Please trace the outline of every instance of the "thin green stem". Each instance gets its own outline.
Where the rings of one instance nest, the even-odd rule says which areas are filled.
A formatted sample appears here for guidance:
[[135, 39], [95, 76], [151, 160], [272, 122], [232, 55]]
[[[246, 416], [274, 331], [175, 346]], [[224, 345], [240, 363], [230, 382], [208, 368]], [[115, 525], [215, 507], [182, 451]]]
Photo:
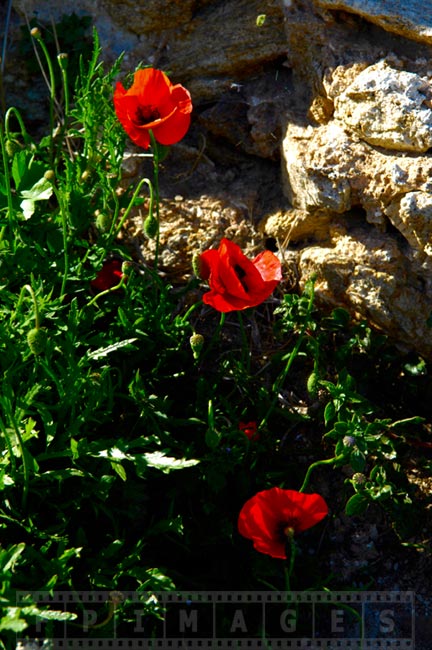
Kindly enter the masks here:
[[6, 112], [4, 121], [5, 127], [5, 135], [7, 139], [11, 138], [9, 125], [10, 119], [13, 114], [18, 123], [20, 128], [21, 134], [26, 145], [30, 143], [30, 138], [27, 132], [24, 122], [20, 113], [15, 107], [10, 107]]
[[57, 199], [59, 206], [62, 224], [63, 246], [64, 268], [63, 277], [60, 294], [60, 300], [62, 300], [65, 294], [65, 289], [68, 277], [69, 267], [68, 235], [68, 212], [64, 198], [64, 194], [58, 191], [53, 183], [53, 191]]
[[287, 592], [291, 591], [291, 579], [294, 567], [296, 556], [296, 546], [294, 538], [294, 531], [288, 535], [287, 543], [286, 544], [289, 555], [288, 562], [284, 567], [285, 583], [285, 589]]
[[36, 296], [34, 291], [30, 284], [26, 284], [23, 288], [29, 292], [32, 298], [33, 303], [34, 307], [35, 325], [35, 329], [40, 329], [40, 316]]
[[202, 301], [197, 301], [196, 303], [192, 304], [181, 319], [181, 322], [186, 322], [195, 309], [202, 306]]
[[304, 492], [309, 484], [311, 474], [316, 467], [335, 464], [346, 457], [342, 454], [329, 459], [320, 460], [313, 463], [309, 466], [307, 471], [302, 485], [298, 492]]
[[205, 351], [200, 358], [200, 364], [206, 358], [212, 349], [216, 341], [219, 337], [221, 331], [225, 322], [226, 317], [226, 313], [221, 312], [220, 320], [215, 330], [208, 346]]
[[158, 268], [159, 249], [160, 243], [160, 233], [159, 220], [160, 216], [159, 195], [159, 152], [157, 143], [152, 130], [150, 128], [149, 132], [153, 153], [153, 182], [154, 188], [155, 210], [155, 215], [158, 225], [156, 237], [156, 243], [154, 267]]
[[294, 361], [297, 356], [304, 339], [309, 322], [309, 316], [313, 310], [314, 292], [311, 291], [307, 307], [305, 320], [297, 339], [296, 343], [288, 358], [284, 369], [274, 383], [273, 388], [274, 396], [266, 414], [260, 423], [258, 429], [260, 429], [265, 426], [279, 399], [279, 392], [283, 385]]
[[242, 342], [242, 358], [245, 363], [247, 372], [250, 373], [251, 356], [248, 342], [244, 325], [244, 322], [242, 314], [239, 310], [237, 313], [239, 323]]
[[[134, 205], [140, 191], [143, 185], [146, 183], [149, 189], [150, 199], [150, 210], [154, 209], [153, 208], [154, 200], [154, 194], [152, 184], [150, 180], [144, 177], [138, 184], [126, 209], [122, 216], [121, 220], [117, 226], [109, 236], [110, 240], [113, 240], [117, 236], [124, 224], [131, 210]], [[112, 223], [115, 225], [115, 222]]]
[[63, 53], [59, 53], [57, 58], [61, 72], [64, 97], [64, 119], [65, 125], [68, 117], [70, 105], [69, 90], [67, 75], [67, 63], [68, 59], [67, 54]]
[[54, 70], [49, 52], [40, 34], [38, 29], [34, 34], [35, 39], [39, 44], [43, 52], [47, 64], [49, 77], [50, 104], [49, 108], [51, 141], [50, 145], [51, 163], [52, 165], [54, 161], [54, 114], [55, 92], [55, 79]]
[[[4, 174], [5, 178], [5, 184], [7, 201], [8, 211], [8, 217], [9, 225], [12, 226], [14, 219], [14, 212], [12, 195], [11, 186], [11, 182], [9, 168], [9, 163], [6, 150], [5, 143], [4, 131], [2, 122], [0, 124], [0, 143], [3, 161]], [[0, 244], [1, 244], [6, 230], [6, 226], [3, 226], [0, 232]]]
[[118, 284], [103, 291], [102, 291], [92, 298], [86, 305], [86, 307], [88, 307], [97, 302], [100, 298], [121, 288], [125, 285], [126, 280], [127, 276], [123, 274]]

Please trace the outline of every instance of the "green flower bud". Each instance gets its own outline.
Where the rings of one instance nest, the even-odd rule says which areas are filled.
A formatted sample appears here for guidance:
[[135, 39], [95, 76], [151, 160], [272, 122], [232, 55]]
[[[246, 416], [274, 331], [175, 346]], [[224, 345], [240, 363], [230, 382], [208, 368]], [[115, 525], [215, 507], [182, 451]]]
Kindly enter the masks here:
[[310, 375], [307, 380], [307, 390], [310, 396], [314, 398], [316, 398], [318, 393], [319, 377], [318, 373], [314, 370]]
[[57, 57], [58, 62], [60, 66], [64, 71], [67, 67], [68, 63], [68, 54], [66, 53], [59, 53], [57, 56]]
[[110, 216], [104, 213], [98, 212], [97, 215], [96, 222], [96, 226], [99, 231], [99, 232], [104, 233], [108, 232], [110, 229], [112, 224], [112, 220]]
[[41, 37], [41, 33], [39, 29], [40, 28], [35, 27], [31, 29], [30, 33], [32, 37], [36, 39], [40, 39]]
[[356, 473], [352, 475], [352, 480], [355, 485], [363, 485], [366, 481], [366, 477], [364, 474], [360, 473]]
[[13, 157], [13, 156], [16, 152], [20, 150], [20, 146], [16, 141], [7, 139], [5, 143], [5, 148], [7, 153], [9, 157]]
[[159, 231], [159, 223], [157, 219], [152, 215], [150, 215], [145, 219], [143, 228], [146, 236], [150, 239], [155, 239]]
[[133, 263], [130, 261], [123, 261], [121, 268], [122, 275], [129, 276], [133, 268]]
[[49, 181], [53, 181], [55, 177], [55, 173], [51, 168], [44, 173], [44, 178]]
[[201, 254], [197, 251], [193, 253], [192, 260], [192, 268], [195, 275], [199, 278], [201, 278]]
[[190, 344], [193, 354], [194, 359], [197, 360], [199, 357], [204, 344], [204, 338], [201, 334], [195, 333], [189, 339]]
[[48, 338], [47, 333], [45, 329], [37, 328], [32, 328], [27, 334], [27, 341], [31, 351], [34, 355], [38, 355], [45, 351], [46, 347], [47, 339]]

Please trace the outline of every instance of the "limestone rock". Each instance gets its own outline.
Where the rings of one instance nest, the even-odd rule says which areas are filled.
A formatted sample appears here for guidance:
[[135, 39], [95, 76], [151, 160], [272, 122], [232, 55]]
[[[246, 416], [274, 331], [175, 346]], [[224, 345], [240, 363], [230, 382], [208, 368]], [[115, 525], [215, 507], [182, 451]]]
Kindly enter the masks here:
[[432, 112], [431, 108], [432, 88], [429, 81], [412, 72], [395, 69], [383, 60], [364, 69], [345, 90], [335, 100], [334, 117], [340, 120], [360, 138], [373, 145], [404, 151], [427, 151], [432, 145]]
[[428, 262], [432, 263], [432, 244], [431, 240], [432, 226], [432, 194], [420, 191], [412, 191], [404, 194], [401, 198], [397, 198], [386, 208], [385, 212], [393, 224], [404, 236], [414, 251], [419, 254], [420, 259], [429, 258]]
[[407, 38], [432, 43], [432, 9], [431, 5], [420, 0], [378, 0], [317, 0], [317, 3], [326, 9], [342, 10], [355, 13], [387, 30], [401, 35]]
[[[111, 0], [76, 0], [73, 8], [76, 13], [90, 15], [99, 32], [104, 54], [126, 52], [125, 66], [134, 68], [140, 61], [172, 72], [172, 77], [188, 87], [196, 104], [201, 101], [217, 98], [239, 79], [247, 78], [261, 70], [264, 65], [284, 56], [286, 49], [286, 40], [283, 23], [283, 15], [279, 0], [269, 0], [265, 4], [266, 19], [261, 27], [257, 26], [256, 17], [264, 12], [260, 0], [155, 0], [143, 2]], [[51, 0], [45, 3], [35, 0], [17, 0], [14, 4], [16, 10], [30, 18], [34, 15], [49, 24], [52, 19], [59, 20], [66, 10], [63, 1]]]
[[432, 354], [432, 331], [427, 322], [431, 312], [430, 296], [425, 294], [423, 285], [408, 268], [404, 254], [397, 242], [375, 229], [369, 230], [362, 227], [352, 229], [349, 233], [337, 228], [333, 232], [333, 236], [330, 245], [310, 246], [299, 252], [298, 268], [303, 282], [313, 274], [318, 274], [315, 289], [318, 300], [332, 307], [342, 306], [368, 320], [371, 324], [427, 357]]

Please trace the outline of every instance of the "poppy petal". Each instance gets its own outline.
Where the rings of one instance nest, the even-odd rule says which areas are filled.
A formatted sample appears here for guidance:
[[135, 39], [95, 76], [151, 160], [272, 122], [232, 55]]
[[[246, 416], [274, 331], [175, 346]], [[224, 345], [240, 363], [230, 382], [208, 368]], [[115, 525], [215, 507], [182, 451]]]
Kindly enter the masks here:
[[284, 528], [289, 527], [294, 529], [295, 533], [301, 532], [313, 526], [323, 519], [328, 513], [328, 506], [322, 497], [318, 494], [306, 494], [291, 490], [286, 490], [275, 487], [270, 489], [259, 492], [245, 503], [239, 515], [238, 522], [238, 531], [244, 536], [252, 540], [255, 549], [276, 558], [286, 558]]
[[117, 83], [114, 95], [114, 105], [117, 116], [125, 131], [136, 144], [146, 149], [150, 146], [150, 129], [158, 143], [166, 146], [174, 144], [183, 138], [190, 126], [192, 103], [189, 92], [179, 84], [174, 86], [166, 75], [162, 71], [151, 68], [145, 68], [135, 72], [133, 84], [127, 91], [121, 83]]

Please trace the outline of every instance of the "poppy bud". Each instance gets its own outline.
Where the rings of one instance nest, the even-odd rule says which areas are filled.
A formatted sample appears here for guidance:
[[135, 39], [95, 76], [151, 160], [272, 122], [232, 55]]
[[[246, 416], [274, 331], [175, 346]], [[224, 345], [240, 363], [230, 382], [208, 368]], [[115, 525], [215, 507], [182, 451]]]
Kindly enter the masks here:
[[55, 177], [55, 173], [51, 168], [44, 173], [44, 178], [49, 181], [53, 181]]
[[200, 278], [202, 277], [202, 273], [201, 260], [200, 253], [195, 251], [193, 254], [192, 259], [192, 265], [193, 273], [194, 273], [196, 277]]
[[27, 334], [27, 341], [31, 351], [34, 355], [38, 355], [45, 351], [47, 340], [47, 334], [45, 329], [37, 328], [32, 328]]
[[129, 261], [123, 261], [121, 268], [121, 271], [124, 276], [129, 276], [133, 267], [133, 263]]
[[146, 236], [150, 239], [155, 239], [159, 231], [159, 221], [151, 214], [145, 219], [143, 228]]
[[32, 37], [36, 39], [40, 39], [41, 37], [41, 33], [39, 29], [40, 28], [35, 27], [31, 29], [30, 33]]
[[189, 339], [190, 344], [193, 354], [194, 359], [198, 359], [204, 344], [204, 338], [201, 334], [195, 333]]
[[98, 230], [102, 233], [105, 233], [109, 231], [111, 227], [112, 221], [110, 216], [104, 213], [98, 212], [96, 220], [96, 226]]
[[59, 65], [61, 69], [66, 70], [68, 63], [68, 54], [66, 53], [59, 53], [57, 56], [57, 58]]
[[15, 141], [7, 139], [5, 143], [5, 147], [7, 154], [11, 157], [18, 151], [20, 150], [20, 145]]
[[310, 375], [307, 380], [307, 390], [310, 396], [314, 398], [316, 397], [318, 393], [319, 377], [317, 372], [313, 371]]

